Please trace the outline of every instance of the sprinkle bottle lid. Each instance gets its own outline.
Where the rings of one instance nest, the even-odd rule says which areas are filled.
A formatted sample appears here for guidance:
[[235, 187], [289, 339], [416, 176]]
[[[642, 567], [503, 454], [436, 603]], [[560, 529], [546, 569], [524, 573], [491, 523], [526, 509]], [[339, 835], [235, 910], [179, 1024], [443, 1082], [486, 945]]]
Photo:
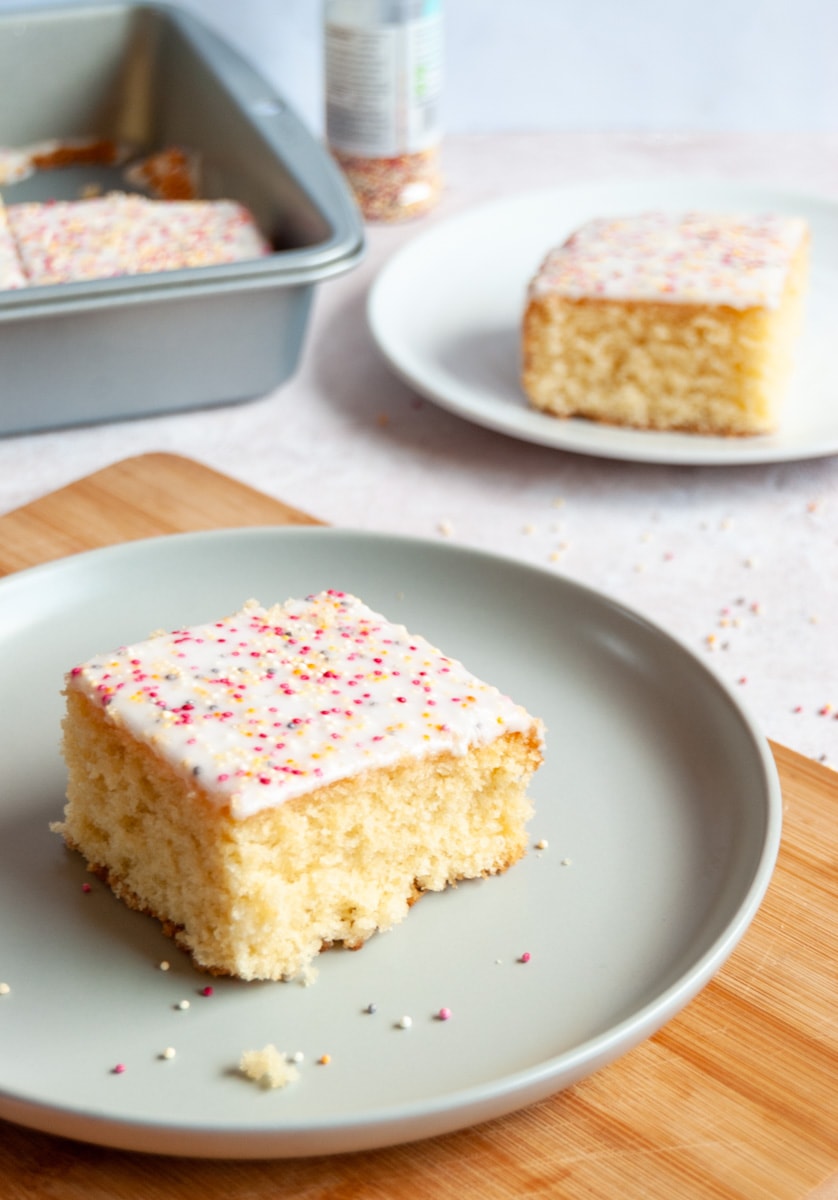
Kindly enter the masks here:
[[418, 216], [436, 204], [441, 188], [439, 157], [441, 137], [442, 48], [442, 0], [324, 0], [326, 138], [352, 189], [366, 219], [392, 221]]

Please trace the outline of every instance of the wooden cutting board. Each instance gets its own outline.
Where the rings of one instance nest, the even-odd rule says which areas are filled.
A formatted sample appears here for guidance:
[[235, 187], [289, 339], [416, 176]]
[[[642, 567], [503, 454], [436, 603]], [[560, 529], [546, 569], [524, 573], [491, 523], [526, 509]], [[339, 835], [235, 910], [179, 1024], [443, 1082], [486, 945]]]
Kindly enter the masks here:
[[[250, 1163], [142, 1156], [70, 1142], [0, 1122], [0, 1195], [5, 1200], [246, 1200], [291, 1197], [373, 1200], [405, 1195], [423, 1200], [533, 1196], [673, 1200], [681, 1197], [827, 1200], [838, 1197], [838, 775], [780, 746], [773, 747], [784, 793], [784, 837], [773, 882], [753, 924], [726, 966], [685, 1011], [644, 1044], [588, 1080], [529, 1109], [476, 1128], [417, 1144], [352, 1155]], [[121, 462], [0, 518], [0, 574], [93, 547], [175, 531], [263, 524], [317, 524], [316, 520], [183, 457], [155, 454]]]

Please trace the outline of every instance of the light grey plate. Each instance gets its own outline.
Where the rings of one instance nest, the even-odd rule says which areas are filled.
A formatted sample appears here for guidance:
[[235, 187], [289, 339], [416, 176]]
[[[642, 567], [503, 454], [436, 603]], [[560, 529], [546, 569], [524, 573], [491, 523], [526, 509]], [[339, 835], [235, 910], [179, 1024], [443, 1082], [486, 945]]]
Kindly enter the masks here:
[[[615, 1059], [669, 1020], [716, 972], [748, 926], [769, 882], [779, 842], [782, 802], [768, 746], [730, 693], [695, 657], [660, 630], [606, 598], [540, 569], [442, 544], [331, 530], [252, 529], [154, 539], [61, 560], [0, 582], [0, 763], [0, 978], [11, 990], [0, 998], [0, 1116], [53, 1132], [127, 1149], [206, 1156], [268, 1157], [360, 1150], [445, 1132], [522, 1107], [571, 1084]], [[359, 954], [338, 950], [322, 955], [315, 985], [213, 981], [213, 996], [199, 994], [207, 982], [150, 919], [124, 908], [84, 870], [47, 826], [62, 813], [64, 772], [58, 749], [63, 672], [79, 660], [159, 628], [212, 619], [253, 596], [267, 603], [332, 586], [349, 591], [426, 636], [543, 717], [548, 729], [547, 758], [531, 789], [536, 807], [528, 856], [507, 873], [424, 898], [401, 926], [372, 940]], [[241, 1053], [270, 1043], [305, 1055], [299, 1081], [281, 1091], [260, 1090], [236, 1073]]]
[[[408, 243], [383, 267], [369, 296], [369, 322], [374, 339], [393, 369], [421, 394], [467, 420], [523, 440], [568, 451], [628, 461], [724, 466], [811, 458], [838, 453], [838, 389], [831, 359], [838, 309], [838, 204], [833, 200], [751, 184], [685, 178], [672, 180], [606, 181], [507, 196], [441, 222]], [[719, 437], [624, 428], [578, 419], [559, 419], [529, 406], [520, 384], [520, 332], [528, 284], [548, 250], [563, 241], [580, 223], [595, 217], [649, 211], [680, 212], [697, 209], [716, 212], [785, 213], [806, 218], [812, 235], [812, 267], [803, 334], [779, 427], [775, 434], [752, 437]]]

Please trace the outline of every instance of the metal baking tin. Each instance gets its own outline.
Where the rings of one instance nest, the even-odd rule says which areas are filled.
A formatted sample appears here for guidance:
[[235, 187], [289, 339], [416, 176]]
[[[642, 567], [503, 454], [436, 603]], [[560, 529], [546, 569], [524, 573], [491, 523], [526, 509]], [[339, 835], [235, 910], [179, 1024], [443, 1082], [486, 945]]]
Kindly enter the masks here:
[[[112, 3], [0, 13], [0, 77], [8, 102], [0, 106], [0, 145], [15, 147], [46, 139], [98, 136], [132, 144], [142, 154], [176, 143], [198, 152], [202, 161], [202, 195], [239, 200], [249, 208], [276, 251], [255, 261], [0, 292], [0, 434], [141, 416], [246, 400], [269, 392], [291, 376], [298, 363], [315, 283], [354, 267], [364, 252], [363, 226], [354, 201], [330, 155], [274, 90], [227, 44], [193, 16], [169, 5]], [[1, 190], [6, 203], [46, 198], [77, 199], [86, 184], [128, 191], [119, 171], [101, 166], [45, 171]]]

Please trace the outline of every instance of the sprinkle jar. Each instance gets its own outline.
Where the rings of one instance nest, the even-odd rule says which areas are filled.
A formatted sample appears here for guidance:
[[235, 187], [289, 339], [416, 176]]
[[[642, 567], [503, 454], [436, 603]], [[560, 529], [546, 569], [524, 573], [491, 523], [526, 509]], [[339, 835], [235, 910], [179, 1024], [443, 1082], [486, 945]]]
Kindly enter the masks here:
[[441, 0], [325, 0], [326, 137], [331, 151], [342, 168], [366, 220], [396, 221], [421, 215], [437, 202], [441, 188], [439, 154], [441, 137], [440, 110], [442, 72], [442, 31]]

